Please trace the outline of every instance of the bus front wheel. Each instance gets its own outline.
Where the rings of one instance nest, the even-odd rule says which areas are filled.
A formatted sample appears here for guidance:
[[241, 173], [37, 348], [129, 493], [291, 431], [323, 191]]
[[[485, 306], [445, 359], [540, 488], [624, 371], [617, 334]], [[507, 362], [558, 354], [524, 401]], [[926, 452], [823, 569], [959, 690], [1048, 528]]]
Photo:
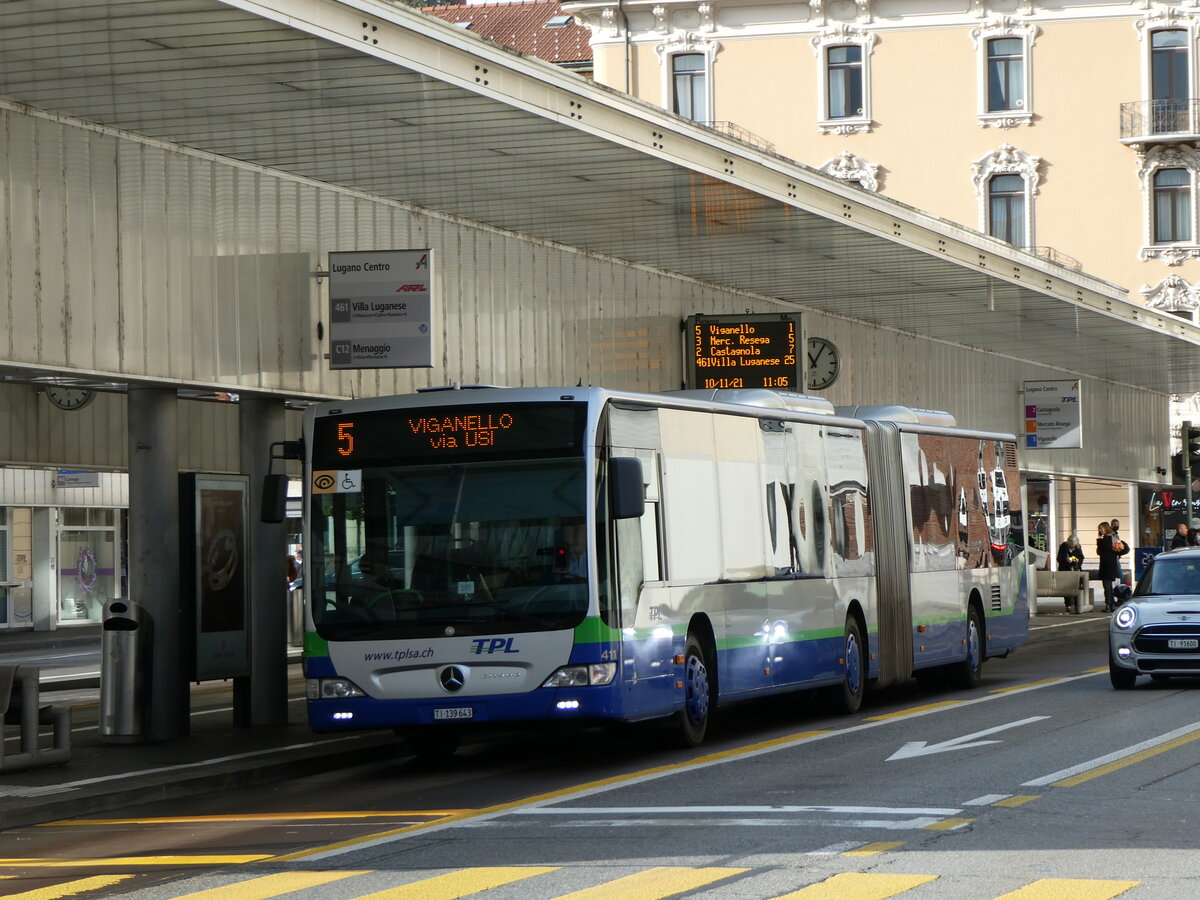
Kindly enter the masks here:
[[684, 707], [679, 713], [679, 739], [685, 747], [696, 747], [704, 741], [711, 713], [711, 684], [707, 654], [701, 641], [693, 634], [689, 633], [686, 643], [684, 669]]

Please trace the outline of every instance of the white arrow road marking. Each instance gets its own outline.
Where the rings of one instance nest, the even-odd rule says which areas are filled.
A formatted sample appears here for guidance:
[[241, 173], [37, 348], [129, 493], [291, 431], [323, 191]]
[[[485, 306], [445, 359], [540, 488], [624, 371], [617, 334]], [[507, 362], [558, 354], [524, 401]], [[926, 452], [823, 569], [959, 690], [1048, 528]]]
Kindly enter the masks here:
[[908, 742], [891, 756], [886, 761], [902, 759], [986, 745], [1001, 742], [993, 740], [974, 740], [979, 738], [1005, 730], [1049, 718], [1048, 716], [1036, 716], [933, 744], [923, 741]]

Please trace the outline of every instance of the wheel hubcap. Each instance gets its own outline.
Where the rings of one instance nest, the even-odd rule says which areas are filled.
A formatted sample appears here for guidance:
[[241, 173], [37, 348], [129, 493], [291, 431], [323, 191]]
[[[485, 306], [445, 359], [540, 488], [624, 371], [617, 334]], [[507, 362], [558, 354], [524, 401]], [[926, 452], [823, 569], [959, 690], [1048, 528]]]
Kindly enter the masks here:
[[845, 654], [846, 660], [846, 666], [845, 675], [847, 688], [851, 693], [856, 695], [860, 691], [862, 677], [861, 664], [861, 657], [858, 642], [854, 634], [848, 634], [846, 638]]
[[696, 723], [703, 721], [708, 712], [709, 690], [707, 672], [706, 668], [702, 660], [695, 656], [688, 656], [685, 672], [686, 688], [686, 699], [685, 708], [690, 721]]

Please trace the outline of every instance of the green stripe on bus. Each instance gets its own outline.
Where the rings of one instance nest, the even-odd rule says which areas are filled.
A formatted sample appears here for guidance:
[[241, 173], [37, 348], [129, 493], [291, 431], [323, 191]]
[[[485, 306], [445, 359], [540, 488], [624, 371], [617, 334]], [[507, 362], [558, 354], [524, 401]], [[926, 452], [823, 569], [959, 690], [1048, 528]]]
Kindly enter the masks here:
[[314, 632], [306, 632], [304, 636], [303, 651], [303, 656], [307, 658], [322, 657], [329, 657], [329, 651], [327, 641]]

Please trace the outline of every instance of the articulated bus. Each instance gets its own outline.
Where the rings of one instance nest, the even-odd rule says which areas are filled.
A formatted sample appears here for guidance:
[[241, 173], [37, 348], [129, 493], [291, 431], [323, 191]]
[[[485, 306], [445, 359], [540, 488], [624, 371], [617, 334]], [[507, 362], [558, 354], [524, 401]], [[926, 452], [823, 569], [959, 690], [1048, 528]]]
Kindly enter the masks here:
[[958, 429], [949, 414], [898, 407], [835, 408], [820, 398], [761, 390], [712, 390], [643, 394], [577, 387], [546, 389], [476, 388], [330, 403], [309, 408], [305, 421], [306, 630], [304, 660], [310, 727], [319, 732], [394, 727], [420, 755], [452, 754], [465, 727], [538, 722], [662, 721], [685, 746], [702, 742], [715, 706], [739, 699], [820, 687], [840, 709], [857, 711], [866, 688], [937, 673], [963, 686], [977, 685], [985, 658], [1007, 655], [1027, 638], [1030, 609], [1015, 437]]

